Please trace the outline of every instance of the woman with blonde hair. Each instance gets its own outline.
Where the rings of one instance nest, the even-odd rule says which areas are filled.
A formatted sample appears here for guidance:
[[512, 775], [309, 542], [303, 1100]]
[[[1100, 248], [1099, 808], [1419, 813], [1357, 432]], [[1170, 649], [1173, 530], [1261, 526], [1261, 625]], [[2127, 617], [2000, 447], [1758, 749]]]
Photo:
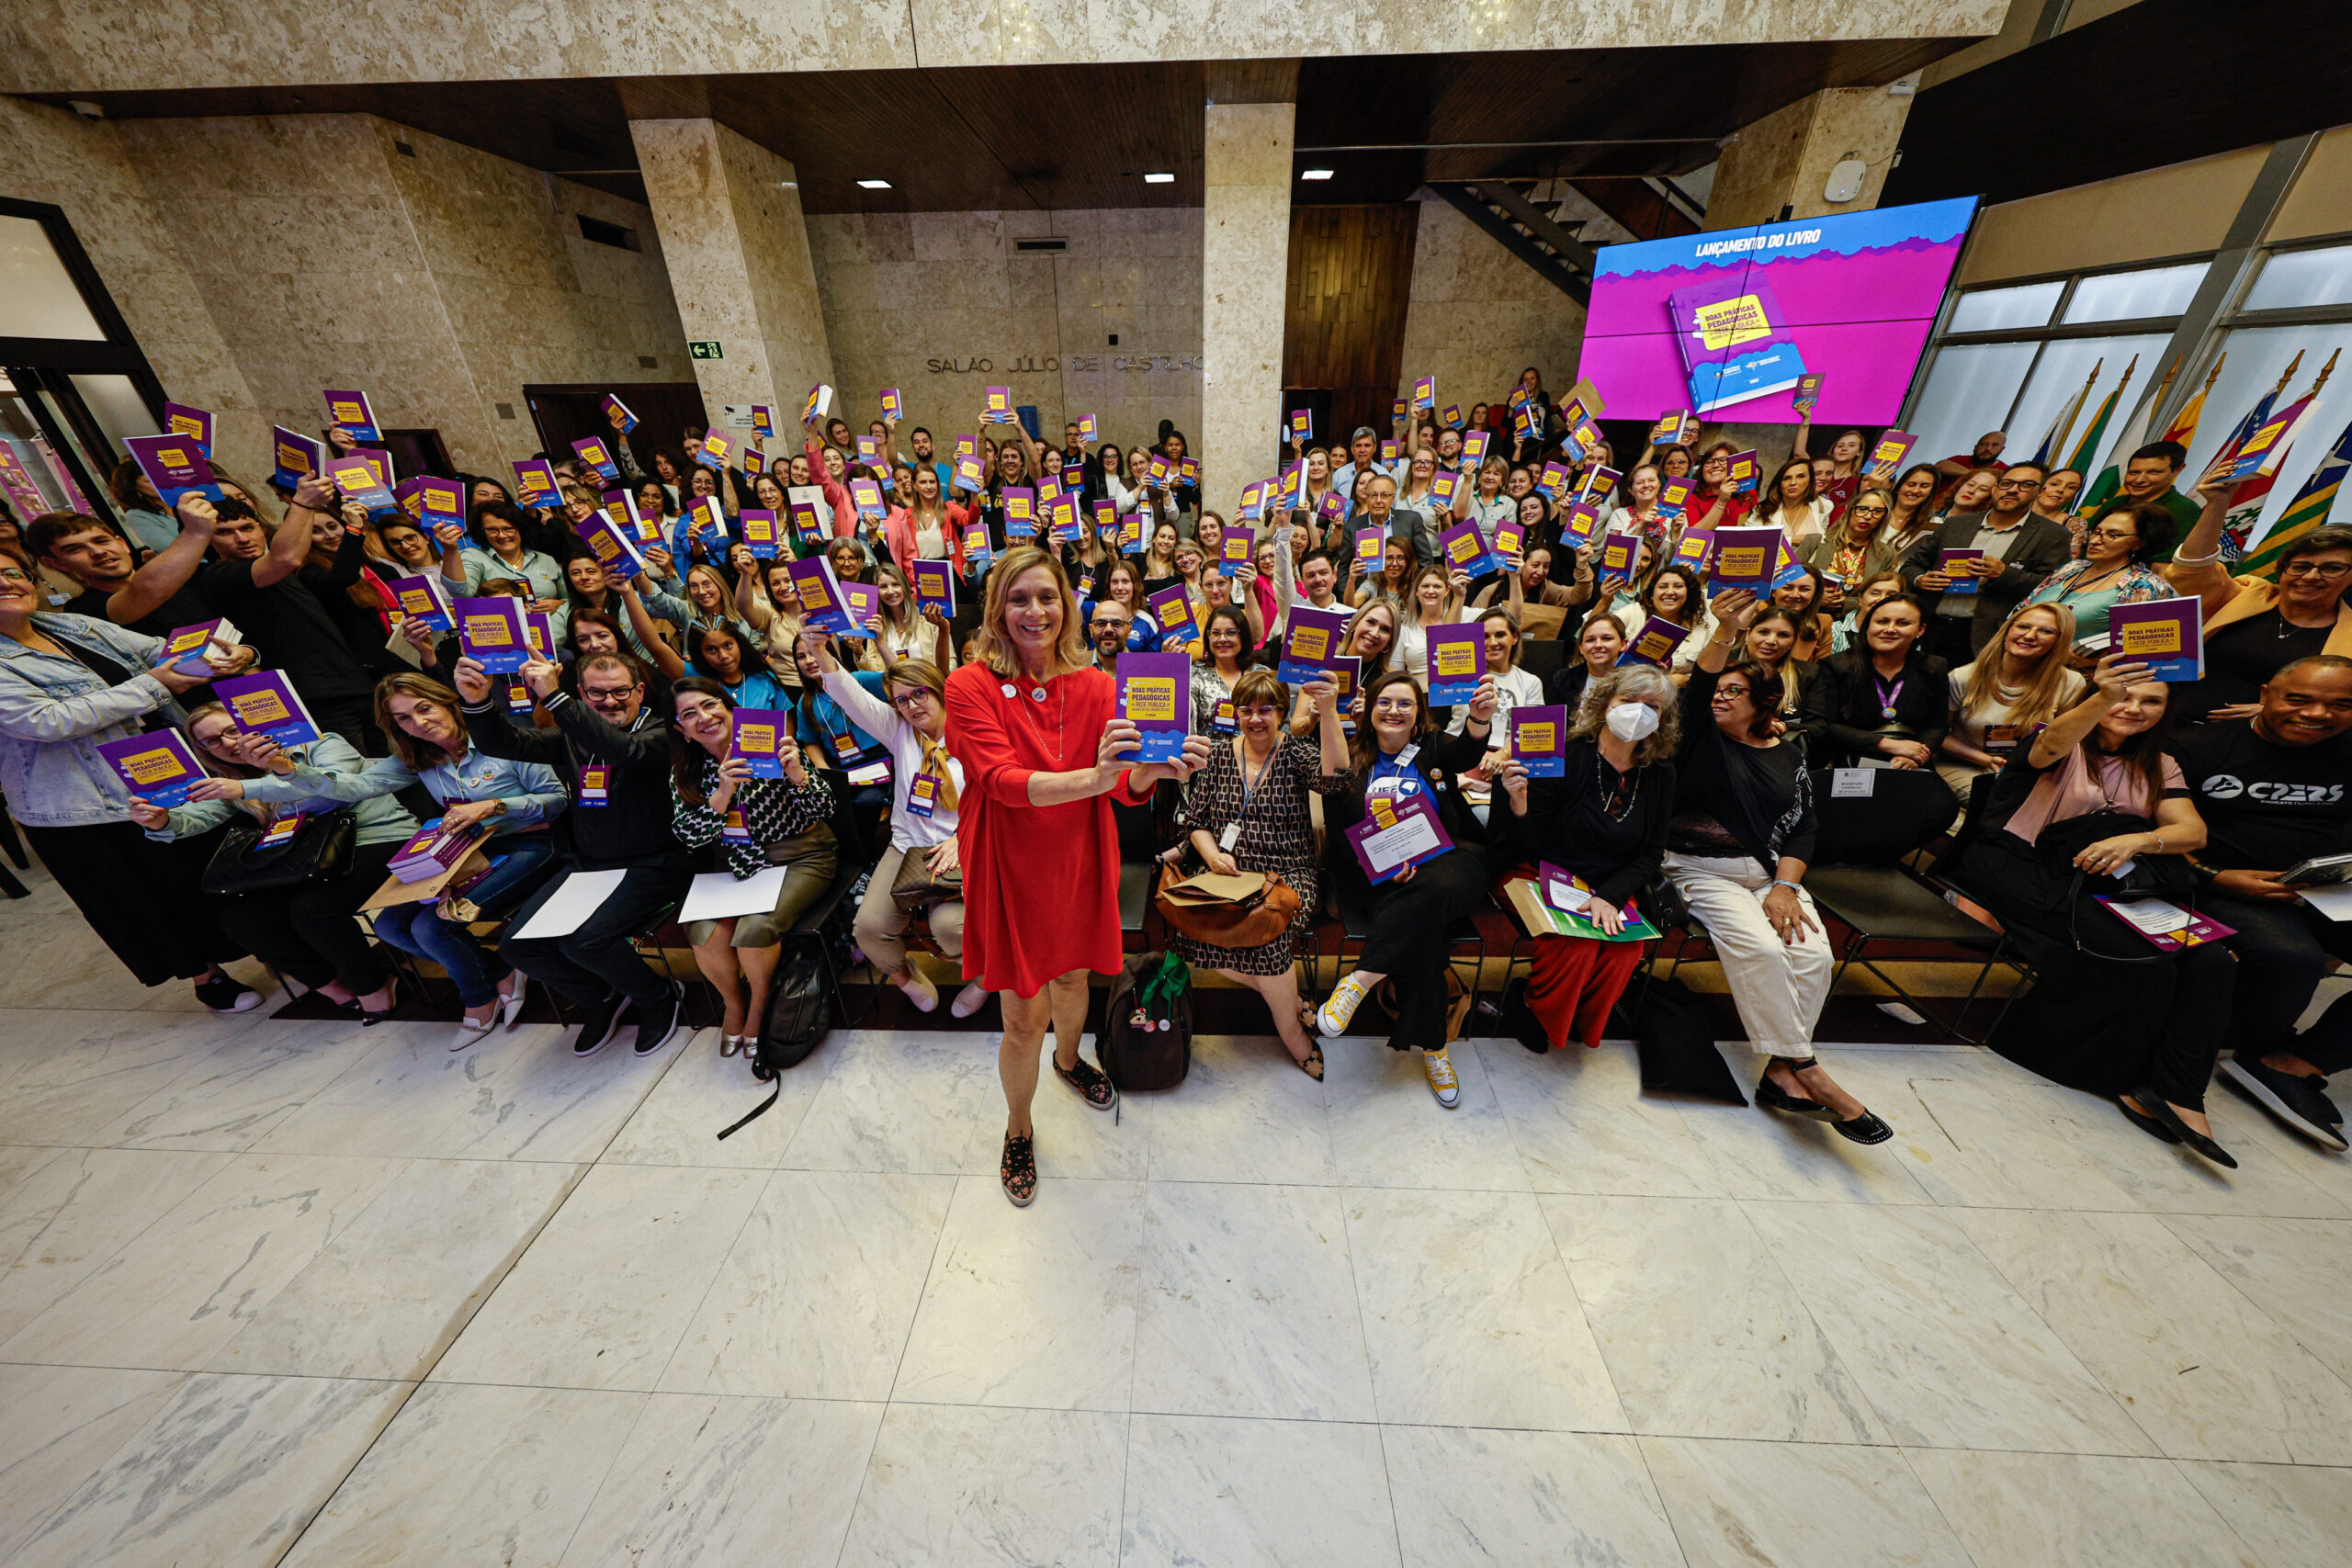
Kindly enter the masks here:
[[1964, 805], [1975, 778], [2002, 769], [2037, 729], [2079, 700], [2086, 688], [2085, 680], [2066, 664], [2077, 630], [2072, 610], [2063, 604], [2027, 604], [2015, 610], [1990, 646], [1973, 661], [1949, 672], [1950, 722], [1935, 766]]
[[973, 660], [947, 677], [947, 752], [963, 765], [967, 781], [957, 834], [966, 902], [963, 966], [967, 979], [1001, 993], [1005, 1019], [999, 1066], [1010, 1112], [999, 1176], [1011, 1201], [1024, 1207], [1035, 1198], [1037, 1179], [1031, 1106], [1038, 1078], [1038, 1053], [1049, 1022], [1055, 1030], [1055, 1073], [1092, 1109], [1110, 1109], [1117, 1097], [1102, 1072], [1079, 1055], [1091, 973], [1115, 974], [1121, 969], [1117, 835], [1107, 796], [1142, 806], [1162, 778], [1183, 784], [1209, 756], [1207, 738], [1190, 736], [1174, 761], [1149, 764], [1124, 762], [1140, 746], [1140, 730], [1116, 714], [1116, 684], [1090, 660], [1067, 576], [1053, 553], [1026, 544], [1009, 550], [989, 576]]

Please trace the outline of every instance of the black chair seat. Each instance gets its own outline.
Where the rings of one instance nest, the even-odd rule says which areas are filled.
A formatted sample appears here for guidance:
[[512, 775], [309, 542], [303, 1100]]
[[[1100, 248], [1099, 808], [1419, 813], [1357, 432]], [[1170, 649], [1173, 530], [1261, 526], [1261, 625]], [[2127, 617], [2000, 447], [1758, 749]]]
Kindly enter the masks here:
[[1120, 865], [1119, 890], [1119, 908], [1123, 933], [1136, 933], [1142, 931], [1156, 885], [1158, 862], [1139, 863], [1123, 861]]
[[1988, 953], [2000, 945], [2000, 934], [1958, 910], [1937, 894], [1900, 869], [1871, 866], [1818, 866], [1808, 870], [1804, 885], [1818, 906], [1867, 939], [1946, 942]]

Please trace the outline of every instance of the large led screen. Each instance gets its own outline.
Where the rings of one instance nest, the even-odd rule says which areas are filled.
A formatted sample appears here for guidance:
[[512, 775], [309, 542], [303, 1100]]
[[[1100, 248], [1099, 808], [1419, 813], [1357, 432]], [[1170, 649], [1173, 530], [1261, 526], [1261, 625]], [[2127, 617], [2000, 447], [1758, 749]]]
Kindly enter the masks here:
[[1792, 399], [1804, 375], [1822, 378], [1814, 419], [1822, 424], [1883, 425], [1894, 421], [1973, 217], [1977, 198], [1967, 197], [1600, 247], [1578, 369], [1621, 417], [1651, 417], [1690, 408], [1711, 419], [1748, 423], [1795, 423]]

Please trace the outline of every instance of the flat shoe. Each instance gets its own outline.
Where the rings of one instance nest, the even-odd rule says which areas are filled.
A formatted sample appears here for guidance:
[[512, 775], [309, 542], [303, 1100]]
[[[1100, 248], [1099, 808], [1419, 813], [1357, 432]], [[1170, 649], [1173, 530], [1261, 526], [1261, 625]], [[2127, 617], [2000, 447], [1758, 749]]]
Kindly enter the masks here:
[[1769, 1072], [1758, 1081], [1753, 1096], [1757, 1104], [1790, 1114], [1835, 1122], [1834, 1113], [1819, 1102], [1790, 1093], [1770, 1078]]
[[2135, 1109], [2123, 1096], [2117, 1096], [2115, 1101], [2118, 1109], [2131, 1122], [2143, 1132], [2162, 1142], [2176, 1145], [2179, 1145], [2180, 1138], [2162, 1122]]
[[1889, 1141], [1894, 1135], [1891, 1126], [1875, 1114], [1866, 1110], [1856, 1117], [1845, 1120], [1833, 1120], [1832, 1124], [1835, 1131], [1850, 1141], [1868, 1146]]
[[2198, 1133], [2187, 1125], [2155, 1089], [2144, 1086], [2126, 1092], [2130, 1099], [2145, 1107], [2147, 1115], [2169, 1132], [2176, 1141], [2214, 1164], [2229, 1168], [2237, 1168], [2238, 1161], [2209, 1136]]

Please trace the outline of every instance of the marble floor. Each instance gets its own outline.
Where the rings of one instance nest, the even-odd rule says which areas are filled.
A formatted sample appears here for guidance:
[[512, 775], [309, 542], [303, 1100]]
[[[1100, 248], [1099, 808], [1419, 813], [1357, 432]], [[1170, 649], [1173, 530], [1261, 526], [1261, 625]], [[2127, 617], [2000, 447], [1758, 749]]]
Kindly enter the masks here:
[[2294, 1141], [2222, 1090], [2211, 1106], [2242, 1169], [2218, 1173], [2132, 1131], [2110, 1110], [1970, 1049], [1838, 1049], [1823, 1055], [1898, 1131], [1875, 1150], [1756, 1111], [1640, 1097], [1628, 1047], [1535, 1057], [1506, 1041], [1458, 1048], [1463, 1105], [1442, 1111], [1409, 1063], [1366, 1039], [1335, 1043], [1325, 1086], [1290, 1070], [1268, 1039], [1205, 1038], [1184, 1086], [1092, 1114], [1050, 1079], [1039, 1101], [1041, 1196], [1016, 1213], [993, 1179], [1001, 1110], [988, 1036], [842, 1032], [786, 1079], [776, 1109], [723, 1144], [712, 1134], [763, 1094], [707, 1032], [653, 1060], [571, 1060], [554, 1028], [530, 1026], [452, 1056], [446, 1025], [301, 1022], [197, 1013], [184, 987], [141, 992], [38, 893], [0, 921], [0, 1564], [571, 1568], [668, 1564], [1475, 1565], [2339, 1567], [2352, 1545], [2352, 1166]]

